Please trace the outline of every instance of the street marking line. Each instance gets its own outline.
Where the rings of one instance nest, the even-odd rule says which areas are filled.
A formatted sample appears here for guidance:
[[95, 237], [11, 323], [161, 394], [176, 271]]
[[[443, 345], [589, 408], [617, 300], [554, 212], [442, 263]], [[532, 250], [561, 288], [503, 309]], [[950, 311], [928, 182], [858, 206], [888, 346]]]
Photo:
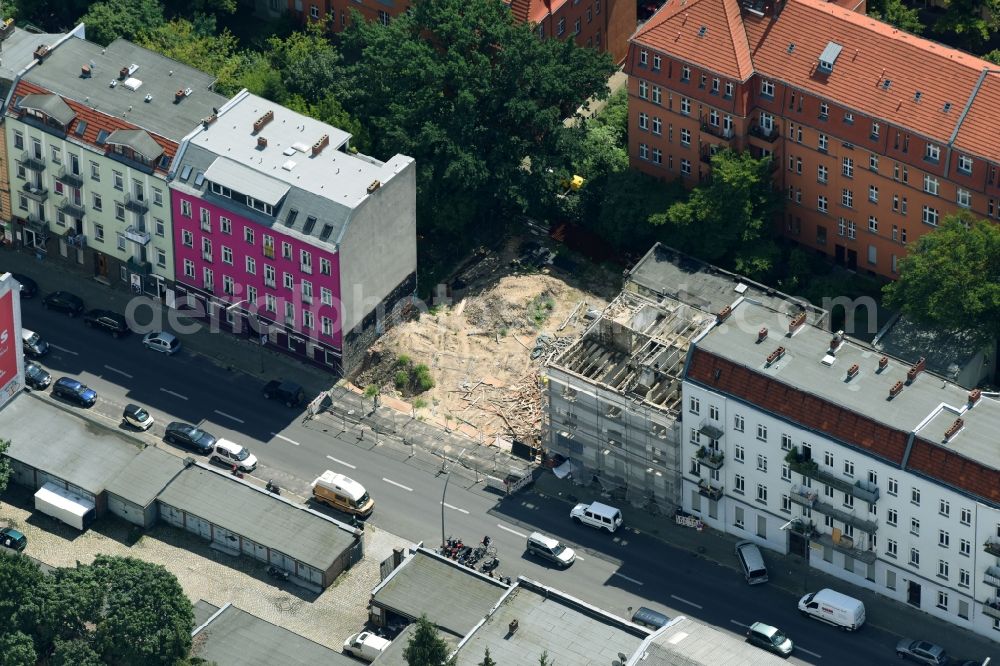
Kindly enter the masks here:
[[71, 350], [52, 343], [48, 343], [50, 347], [75, 356], [80, 355], [76, 352]]
[[347, 467], [351, 469], [356, 469], [356, 466], [328, 455], [326, 457], [330, 460], [339, 464]]
[[280, 434], [275, 433], [271, 433], [277, 438], [283, 440], [292, 444], [296, 446], [300, 446], [300, 443], [297, 442]]
[[497, 527], [503, 530], [513, 534], [521, 538], [527, 538], [526, 534], [520, 532], [505, 526], [501, 524], [497, 524]]
[[803, 652], [812, 656], [818, 659], [823, 657], [816, 653], [806, 649], [798, 645], [795, 645], [795, 651]]
[[729, 621], [733, 624], [734, 624], [743, 628], [748, 628], [746, 627], [750, 626], [745, 623], [730, 619], [732, 620]]
[[104, 365], [104, 368], [110, 371], [121, 375], [127, 378], [132, 379], [133, 375], [130, 374], [116, 368], [112, 367], [108, 365]]
[[212, 410], [219, 415], [235, 421], [239, 423], [244, 423], [244, 421], [239, 418], [218, 410]]
[[447, 503], [443, 502], [442, 503], [443, 506], [448, 508], [462, 513], [468, 515], [469, 511], [459, 508]]
[[409, 492], [413, 492], [413, 489], [409, 487], [384, 477], [381, 479], [385, 482], [398, 487]]
[[642, 586], [643, 582], [640, 581], [625, 575], [614, 571], [612, 575], [617, 576], [625, 580], [637, 585]]
[[161, 391], [174, 396], [175, 397], [182, 399], [186, 401], [190, 399], [189, 398], [181, 394], [175, 392], [171, 390], [163, 388], [160, 388]]
[[675, 595], [669, 595], [674, 599], [678, 601], [689, 605], [694, 607], [698, 609], [703, 609], [703, 606], [680, 597]]

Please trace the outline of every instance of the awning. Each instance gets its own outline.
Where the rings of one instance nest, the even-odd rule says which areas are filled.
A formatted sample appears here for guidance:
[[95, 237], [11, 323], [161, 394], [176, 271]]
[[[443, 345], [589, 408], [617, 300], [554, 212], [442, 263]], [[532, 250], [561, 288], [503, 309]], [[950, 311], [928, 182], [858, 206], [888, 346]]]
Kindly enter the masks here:
[[163, 154], [164, 150], [145, 130], [123, 130], [119, 129], [111, 133], [107, 138], [105, 143], [124, 146], [129, 148], [150, 162], [154, 161]]

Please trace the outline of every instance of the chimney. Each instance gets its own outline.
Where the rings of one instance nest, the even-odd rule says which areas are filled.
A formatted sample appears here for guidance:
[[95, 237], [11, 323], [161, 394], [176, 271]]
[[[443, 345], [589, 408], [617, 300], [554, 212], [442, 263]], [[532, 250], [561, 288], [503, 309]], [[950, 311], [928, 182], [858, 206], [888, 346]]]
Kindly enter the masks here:
[[311, 155], [314, 156], [318, 155], [329, 143], [329, 136], [324, 133], [316, 143], [314, 143], [311, 149]]
[[177, 103], [184, 99], [185, 95], [185, 91], [182, 89], [180, 89], [175, 92], [175, 103]]
[[381, 183], [379, 180], [375, 180], [368, 186], [367, 190], [367, 194], [371, 195], [372, 194], [381, 187]]
[[907, 374], [907, 384], [912, 383], [920, 373], [924, 370], [926, 366], [926, 362], [924, 357], [921, 357], [915, 365], [911, 367]]
[[35, 50], [33, 54], [34, 58], [38, 60], [39, 62], [43, 61], [49, 52], [49, 47], [45, 45], [39, 45]]
[[858, 364], [854, 364], [847, 370], [847, 379], [849, 380], [857, 375], [860, 369]]
[[266, 137], [261, 136], [257, 138], [257, 148], [259, 149], [263, 149], [267, 147], [268, 143]]
[[883, 356], [879, 359], [878, 366], [878, 372], [883, 371], [888, 366], [889, 360], [887, 356]]
[[944, 437], [946, 442], [952, 438], [956, 434], [961, 430], [964, 425], [963, 419], [959, 418], [946, 430]]
[[789, 335], [793, 334], [798, 329], [805, 323], [806, 319], [806, 311], [802, 311], [793, 318], [789, 324], [789, 330], [788, 328]]
[[784, 355], [785, 351], [784, 347], [779, 346], [776, 350], [771, 353], [767, 358], [767, 365], [769, 366], [778, 360]]
[[256, 134], [274, 118], [274, 114], [273, 110], [269, 110], [254, 122], [253, 127], [253, 133]]
[[119, 79], [125, 79], [128, 77], [129, 73], [128, 67], [122, 67], [119, 72]]
[[202, 120], [202, 124], [204, 129], [206, 129], [213, 123], [217, 120], [217, 114], [213, 114], [208, 116]]
[[727, 319], [731, 315], [732, 311], [732, 307], [727, 304], [717, 315], [717, 323], [721, 323]]
[[510, 621], [508, 628], [511, 635], [515, 633], [518, 629], [519, 625], [518, 619], [514, 619]]
[[830, 344], [830, 352], [835, 351], [839, 348], [842, 343], [844, 335], [843, 331], [837, 331], [833, 337]]
[[757, 341], [758, 344], [766, 339], [768, 335], [768, 330], [766, 327], [762, 327], [758, 332], [758, 336]]
[[903, 381], [897, 381], [896, 384], [891, 387], [889, 391], [889, 398], [891, 399], [895, 397], [903, 390], [904, 386]]
[[982, 393], [981, 389], [976, 388], [969, 392], [968, 397], [968, 403], [970, 407], [976, 404], [980, 400]]

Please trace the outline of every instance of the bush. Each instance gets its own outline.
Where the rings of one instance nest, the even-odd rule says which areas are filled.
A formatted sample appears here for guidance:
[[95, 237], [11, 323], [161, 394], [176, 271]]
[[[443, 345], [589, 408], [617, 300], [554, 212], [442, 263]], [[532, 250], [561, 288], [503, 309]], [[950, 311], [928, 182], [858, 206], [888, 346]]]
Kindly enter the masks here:
[[435, 383], [430, 374], [429, 368], [423, 364], [415, 366], [413, 373], [415, 380], [417, 386], [421, 392], [429, 390], [434, 387]]
[[395, 373], [394, 381], [396, 388], [401, 390], [408, 385], [409, 381], [409, 374], [404, 370], [400, 370]]

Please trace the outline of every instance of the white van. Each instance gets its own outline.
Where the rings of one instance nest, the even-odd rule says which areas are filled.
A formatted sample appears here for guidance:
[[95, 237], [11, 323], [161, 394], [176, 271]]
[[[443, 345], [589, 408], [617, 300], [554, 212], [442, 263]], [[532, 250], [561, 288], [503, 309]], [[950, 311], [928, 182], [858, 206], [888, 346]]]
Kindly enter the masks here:
[[335, 509], [363, 518], [370, 516], [373, 511], [375, 503], [363, 486], [358, 482], [342, 474], [327, 470], [322, 475], [312, 482], [313, 497], [316, 501], [327, 505]]
[[230, 467], [234, 466], [244, 473], [251, 473], [256, 469], [258, 462], [255, 456], [244, 447], [231, 441], [220, 438], [216, 442], [210, 458], [211, 462]]
[[759, 548], [753, 543], [749, 541], [739, 541], [735, 547], [735, 553], [739, 562], [741, 570], [748, 584], [752, 585], [768, 582], [768, 575], [764, 560]]
[[343, 652], [351, 655], [367, 662], [372, 662], [384, 652], [389, 646], [391, 642], [370, 632], [362, 632], [351, 636], [345, 641], [343, 648]]
[[571, 517], [574, 522], [605, 530], [610, 533], [615, 532], [621, 525], [623, 520], [621, 512], [615, 508], [595, 501], [590, 504], [577, 504], [571, 511]]
[[26, 328], [22, 328], [23, 353], [27, 356], [35, 358], [41, 357], [49, 351], [49, 347], [48, 343], [41, 339], [38, 334]]
[[823, 589], [817, 592], [808, 594], [801, 598], [798, 604], [799, 611], [805, 616], [811, 617], [838, 627], [846, 631], [854, 631], [858, 629], [864, 624], [866, 615], [864, 605], [861, 601], [830, 589]]
[[557, 539], [550, 537], [538, 532], [532, 532], [527, 539], [527, 551], [540, 557], [548, 560], [563, 568], [570, 566], [575, 560], [575, 553], [572, 549], [561, 544]]

